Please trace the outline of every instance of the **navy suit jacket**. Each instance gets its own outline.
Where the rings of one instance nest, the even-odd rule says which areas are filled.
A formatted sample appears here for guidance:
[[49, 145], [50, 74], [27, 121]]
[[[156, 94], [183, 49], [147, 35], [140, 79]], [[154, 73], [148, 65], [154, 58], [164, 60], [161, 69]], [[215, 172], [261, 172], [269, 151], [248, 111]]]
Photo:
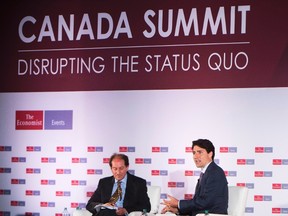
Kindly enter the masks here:
[[210, 213], [227, 214], [228, 202], [228, 183], [224, 172], [221, 167], [219, 167], [213, 160], [207, 168], [200, 183], [198, 179], [198, 181], [193, 199], [189, 200], [180, 200], [179, 205], [179, 210], [180, 214], [186, 214], [194, 216], [198, 213], [203, 213], [206, 209]]
[[[151, 207], [150, 200], [147, 193], [147, 189], [146, 180], [139, 177], [133, 175], [127, 172], [127, 179], [125, 195], [123, 202], [123, 206], [129, 213], [133, 211], [143, 211], [144, 208], [150, 213]], [[111, 197], [112, 192], [115, 181], [114, 176], [109, 176], [111, 177], [106, 177], [99, 180], [98, 186], [94, 193], [89, 200], [85, 208], [94, 215], [98, 214], [94, 208], [94, 207], [99, 204], [107, 203]]]

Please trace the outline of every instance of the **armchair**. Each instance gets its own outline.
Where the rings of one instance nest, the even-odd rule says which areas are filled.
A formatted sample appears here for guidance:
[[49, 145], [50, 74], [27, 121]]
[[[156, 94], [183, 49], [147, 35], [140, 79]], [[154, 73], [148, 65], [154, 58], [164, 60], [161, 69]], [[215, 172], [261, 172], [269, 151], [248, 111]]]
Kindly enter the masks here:
[[[149, 215], [153, 214], [157, 214], [159, 209], [160, 202], [161, 188], [160, 186], [147, 186], [147, 192], [150, 200], [151, 206], [151, 211], [147, 214]], [[138, 216], [142, 215], [142, 212], [139, 211], [129, 212], [129, 216]]]
[[74, 211], [72, 215], [73, 216], [92, 216], [92, 215], [88, 210], [84, 209], [79, 209], [78, 211], [78, 209]]
[[[228, 205], [228, 215], [231, 216], [244, 216], [247, 199], [248, 193], [248, 189], [247, 187], [233, 186], [229, 186], [228, 189], [229, 196]], [[209, 213], [209, 216], [224, 216], [221, 214], [217, 214]], [[205, 216], [205, 214], [201, 213], [202, 214], [198, 214], [195, 216]]]

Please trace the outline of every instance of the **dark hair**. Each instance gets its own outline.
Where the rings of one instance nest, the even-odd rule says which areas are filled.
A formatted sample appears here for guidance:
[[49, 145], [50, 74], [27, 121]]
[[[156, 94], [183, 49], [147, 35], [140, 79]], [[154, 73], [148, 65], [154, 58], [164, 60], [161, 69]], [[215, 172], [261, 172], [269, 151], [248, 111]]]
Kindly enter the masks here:
[[215, 148], [213, 144], [210, 140], [206, 139], [197, 139], [199, 140], [192, 141], [192, 150], [194, 146], [197, 146], [206, 150], [208, 154], [209, 153], [212, 151], [213, 152], [212, 159], [213, 160], [214, 160], [215, 154]]
[[112, 167], [112, 162], [115, 158], [124, 160], [124, 162], [126, 167], [129, 166], [129, 161], [128, 156], [127, 156], [123, 154], [114, 153], [110, 158], [109, 163], [110, 167]]

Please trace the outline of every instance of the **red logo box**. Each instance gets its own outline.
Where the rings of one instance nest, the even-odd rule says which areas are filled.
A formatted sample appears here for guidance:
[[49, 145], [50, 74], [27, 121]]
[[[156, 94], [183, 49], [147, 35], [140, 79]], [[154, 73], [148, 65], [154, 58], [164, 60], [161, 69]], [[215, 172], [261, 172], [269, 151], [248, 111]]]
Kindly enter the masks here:
[[80, 158], [72, 158], [72, 163], [79, 163], [80, 162]]
[[280, 159], [273, 159], [273, 165], [281, 165], [282, 164], [282, 160]]
[[18, 206], [18, 201], [13, 201], [13, 199], [10, 203], [11, 206]]
[[56, 151], [59, 152], [64, 152], [64, 148], [65, 150], [64, 146], [57, 146]]
[[33, 195], [33, 191], [31, 190], [26, 190], [25, 194], [28, 196], [32, 196]]
[[41, 185], [48, 185], [48, 180], [41, 180]]
[[109, 163], [110, 159], [111, 158], [103, 158], [103, 163]]
[[41, 163], [48, 163], [49, 159], [50, 158], [44, 157], [41, 158]]
[[11, 160], [11, 162], [19, 162], [19, 157], [12, 157]]
[[40, 202], [40, 206], [43, 207], [48, 207], [48, 202]]
[[264, 147], [255, 147], [255, 152], [258, 153], [264, 153]]
[[136, 158], [135, 161], [136, 164], [143, 164], [144, 163], [144, 159], [142, 158]]
[[159, 176], [160, 174], [160, 170], [152, 170], [151, 173], [152, 176]]
[[282, 184], [278, 183], [273, 183], [272, 185], [272, 189], [281, 189], [282, 188]]
[[168, 182], [168, 186], [169, 188], [171, 187], [175, 188], [173, 187], [176, 187], [177, 183], [175, 182]]
[[71, 185], [79, 185], [79, 180], [72, 180], [71, 183]]
[[15, 126], [16, 130], [42, 130], [43, 128], [43, 111], [16, 111], [16, 113]]
[[120, 147], [122, 146], [119, 147], [119, 152], [127, 152], [128, 151], [128, 147], [122, 147], [124, 146]]
[[28, 174], [32, 174], [34, 171], [34, 169], [32, 168], [26, 168], [26, 173]]
[[160, 152], [160, 147], [152, 147], [152, 152]]
[[261, 195], [254, 195], [254, 201], [263, 201], [263, 196]]
[[185, 150], [186, 153], [191, 153], [192, 151], [192, 147], [186, 147]]
[[92, 146], [89, 146], [87, 149], [88, 152], [95, 152], [96, 151], [96, 147]]
[[56, 174], [64, 174], [64, 169], [56, 169]]
[[77, 208], [79, 205], [79, 203], [76, 203], [72, 202], [71, 204], [71, 208]]
[[191, 200], [193, 197], [193, 195], [191, 194], [184, 194], [184, 199], [187, 200]]
[[229, 152], [229, 148], [227, 147], [220, 147], [220, 152], [223, 153], [228, 153]]
[[33, 152], [34, 151], [34, 147], [32, 146], [27, 146], [26, 149], [27, 152]]
[[177, 160], [175, 159], [168, 159], [168, 164], [176, 164], [177, 162]]
[[237, 159], [237, 165], [245, 165], [246, 163], [246, 159]]
[[56, 191], [56, 196], [63, 196], [64, 194], [64, 192], [62, 191]]
[[255, 171], [254, 174], [255, 177], [263, 177], [264, 176], [264, 172], [262, 171]]
[[89, 192], [90, 191], [86, 192], [86, 197], [92, 197], [92, 196], [94, 192], [91, 191]]
[[93, 169], [87, 169], [87, 174], [95, 174], [95, 170]]
[[19, 184], [19, 180], [17, 179], [11, 179], [11, 184]]
[[185, 172], [185, 176], [193, 176], [194, 172], [191, 170], [186, 170]]
[[281, 212], [281, 208], [272, 208], [272, 213], [275, 214], [280, 214]]

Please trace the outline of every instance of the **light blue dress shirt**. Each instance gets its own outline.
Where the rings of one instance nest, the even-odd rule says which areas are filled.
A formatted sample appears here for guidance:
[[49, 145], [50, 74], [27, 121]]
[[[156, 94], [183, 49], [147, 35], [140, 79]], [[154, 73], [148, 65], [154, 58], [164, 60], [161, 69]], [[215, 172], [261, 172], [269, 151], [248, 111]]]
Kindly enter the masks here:
[[[122, 195], [122, 199], [120, 200], [119, 198], [115, 204], [118, 207], [123, 207], [123, 203], [125, 195], [126, 188], [127, 178], [127, 173], [124, 178], [121, 181]], [[117, 182], [119, 181], [115, 179], [111, 196], [112, 196], [112, 194], [116, 191], [117, 187]]]

